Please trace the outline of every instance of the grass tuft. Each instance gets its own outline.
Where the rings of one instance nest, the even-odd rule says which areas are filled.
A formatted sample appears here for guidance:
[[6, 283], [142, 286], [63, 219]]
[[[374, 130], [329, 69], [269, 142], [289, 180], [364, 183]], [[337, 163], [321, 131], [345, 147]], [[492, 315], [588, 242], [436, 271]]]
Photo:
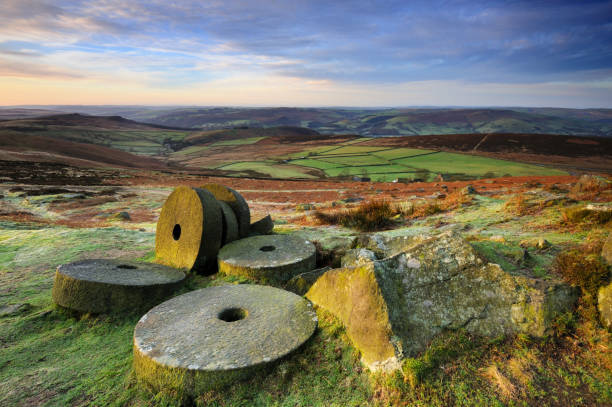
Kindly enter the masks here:
[[583, 206], [576, 206], [564, 209], [561, 212], [562, 219], [565, 224], [574, 225], [585, 223], [600, 225], [602, 225], [612, 221], [612, 211], [598, 210], [593, 210]]
[[509, 213], [519, 216], [523, 216], [529, 214], [530, 206], [525, 198], [523, 194], [517, 194], [507, 200], [504, 206], [504, 210]]
[[581, 250], [577, 249], [573, 249], [568, 251], [562, 252], [556, 257], [553, 263], [553, 268], [565, 281], [573, 286], [578, 286], [585, 292], [595, 297], [598, 289], [607, 282], [609, 272], [607, 266], [598, 254], [588, 254]]
[[394, 221], [391, 218], [396, 214], [391, 204], [385, 201], [368, 201], [361, 204], [355, 208], [329, 213], [318, 211], [313, 214], [317, 221], [324, 224], [334, 224], [356, 229], [360, 231], [373, 231], [383, 229], [393, 225]]
[[612, 189], [612, 183], [604, 178], [603, 177], [588, 175], [583, 175], [576, 183], [571, 186], [569, 196], [571, 198], [579, 200], [592, 200], [598, 197], [603, 192]]

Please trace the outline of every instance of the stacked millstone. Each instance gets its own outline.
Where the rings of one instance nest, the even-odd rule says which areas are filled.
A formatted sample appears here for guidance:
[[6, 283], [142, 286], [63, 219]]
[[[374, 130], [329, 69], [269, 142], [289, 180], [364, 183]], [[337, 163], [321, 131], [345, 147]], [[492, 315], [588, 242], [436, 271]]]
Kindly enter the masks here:
[[217, 184], [207, 184], [199, 188], [194, 188], [183, 186], [178, 187], [172, 192], [163, 205], [156, 232], [156, 262], [170, 266], [197, 271], [205, 271], [214, 266], [217, 254], [222, 246], [238, 239], [248, 236], [250, 227], [250, 211], [247, 203], [243, 197], [233, 189]]
[[316, 248], [311, 242], [297, 237], [282, 235], [262, 235], [239, 240], [229, 244], [221, 249], [218, 256], [218, 264], [219, 272], [229, 275], [243, 276], [264, 283], [283, 283], [295, 276], [316, 269]]

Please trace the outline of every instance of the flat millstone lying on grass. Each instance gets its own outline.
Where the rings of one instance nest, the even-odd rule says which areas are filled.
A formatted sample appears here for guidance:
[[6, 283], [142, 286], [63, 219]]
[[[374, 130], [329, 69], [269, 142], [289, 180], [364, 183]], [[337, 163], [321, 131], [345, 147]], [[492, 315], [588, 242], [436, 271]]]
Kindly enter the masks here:
[[294, 276], [314, 269], [316, 265], [316, 248], [311, 242], [297, 237], [282, 235], [265, 235], [261, 236], [255, 236], [233, 242], [223, 247], [218, 254], [219, 271], [225, 274], [243, 276], [264, 282], [273, 281], [286, 281]]
[[63, 307], [83, 312], [99, 313], [141, 310], [156, 305], [181, 286], [185, 278], [185, 274], [178, 270], [158, 264], [114, 260], [94, 259], [80, 261], [59, 266], [56, 271], [52, 293], [52, 297], [55, 303]]
[[261, 368], [289, 354], [310, 338], [316, 328], [317, 318], [309, 302], [294, 294], [277, 288], [255, 285], [226, 285], [206, 288], [184, 294], [158, 305], [141, 318], [134, 330], [134, 368], [138, 378], [156, 390], [175, 391], [179, 394], [196, 395], [246, 377]]

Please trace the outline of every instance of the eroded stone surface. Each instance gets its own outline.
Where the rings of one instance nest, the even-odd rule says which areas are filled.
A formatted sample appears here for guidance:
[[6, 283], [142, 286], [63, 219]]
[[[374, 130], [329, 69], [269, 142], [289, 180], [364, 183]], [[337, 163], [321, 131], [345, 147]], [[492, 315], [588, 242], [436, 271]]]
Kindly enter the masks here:
[[285, 287], [286, 289], [299, 295], [304, 295], [316, 281], [316, 280], [326, 272], [332, 268], [327, 266], [322, 268], [299, 274], [291, 278], [287, 283]]
[[602, 324], [609, 329], [612, 329], [612, 283], [608, 284], [608, 285], [600, 287], [598, 291], [598, 308]]
[[606, 241], [602, 249], [601, 255], [604, 259], [609, 265], [612, 265], [612, 232], [610, 232]]
[[231, 275], [242, 275], [260, 281], [286, 281], [298, 274], [313, 270], [316, 265], [316, 250], [314, 245], [309, 241], [296, 237], [284, 235], [266, 235], [262, 236], [255, 236], [233, 242], [223, 247], [218, 254], [219, 272]]
[[274, 222], [269, 214], [255, 222], [250, 225], [250, 235], [263, 235], [271, 233], [274, 227]]
[[209, 183], [202, 186], [201, 188], [211, 193], [218, 201], [222, 201], [229, 205], [234, 212], [238, 222], [240, 237], [245, 237], [249, 235], [250, 219], [250, 210], [246, 201], [239, 192], [220, 184]]
[[406, 356], [413, 356], [424, 349], [434, 336], [446, 329], [462, 328], [480, 335], [495, 336], [521, 332], [541, 336], [546, 333], [555, 317], [568, 309], [576, 299], [577, 294], [575, 289], [556, 281], [544, 281], [508, 274], [495, 264], [482, 262], [472, 247], [458, 234], [450, 232], [430, 238], [404, 252], [382, 260], [369, 260], [363, 256], [360, 265], [328, 271], [317, 280], [305, 296], [314, 303], [336, 315], [346, 326], [349, 337], [361, 352], [364, 363], [372, 370], [392, 370], [399, 367], [399, 361]]
[[156, 388], [162, 387], [197, 394], [247, 376], [255, 370], [288, 354], [304, 343], [314, 333], [318, 319], [309, 302], [292, 293], [272, 287], [253, 285], [228, 285], [206, 288], [184, 294], [162, 303], [143, 316], [137, 324], [134, 333], [135, 370], [138, 376]]
[[178, 186], [168, 197], [164, 204], [157, 224], [155, 249], [157, 262], [173, 267], [199, 271], [204, 271], [208, 265], [213, 264], [222, 242], [222, 233], [223, 225], [221, 209], [218, 202], [212, 194], [205, 190], [183, 186]]
[[59, 266], [56, 272], [52, 292], [53, 299], [58, 305], [83, 312], [101, 313], [106, 312], [117, 312], [141, 309], [148, 306], [156, 305], [180, 286], [185, 278], [185, 274], [178, 270], [158, 264], [113, 260], [93, 259], [80, 261]]
[[239, 238], [239, 227], [238, 222], [236, 216], [234, 212], [228, 204], [222, 201], [218, 201], [221, 211], [223, 217], [222, 246], [236, 240]]

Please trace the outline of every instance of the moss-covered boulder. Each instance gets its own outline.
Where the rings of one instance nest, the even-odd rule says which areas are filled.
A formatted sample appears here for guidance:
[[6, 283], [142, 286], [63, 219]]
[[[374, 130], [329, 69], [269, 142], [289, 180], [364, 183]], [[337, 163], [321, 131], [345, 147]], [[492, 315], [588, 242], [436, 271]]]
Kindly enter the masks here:
[[56, 272], [52, 292], [52, 297], [55, 303], [63, 307], [82, 312], [97, 313], [117, 313], [144, 310], [158, 304], [178, 289], [184, 282], [185, 274], [178, 270], [157, 264], [115, 260], [94, 259], [79, 261], [59, 266]]
[[373, 261], [377, 260], [376, 254], [371, 250], [364, 248], [354, 249], [348, 250], [341, 260], [341, 267], [353, 267], [369, 263]]
[[387, 232], [367, 234], [360, 235], [354, 244], [358, 248], [364, 248], [374, 252], [379, 259], [389, 257], [406, 251], [420, 244], [430, 236], [411, 229], [405, 228]]
[[612, 265], [612, 232], [610, 232], [606, 241], [603, 246], [602, 250], [601, 255], [604, 259], [609, 265]]
[[609, 329], [612, 329], [612, 282], [610, 284], [600, 287], [598, 291], [598, 303], [597, 303], [601, 321], [603, 325]]
[[311, 242], [297, 237], [285, 235], [264, 235], [250, 237], [233, 242], [223, 247], [218, 254], [219, 273], [241, 276], [265, 283], [277, 282], [285, 282], [297, 275], [315, 269], [316, 265], [316, 248]]
[[285, 285], [285, 289], [302, 296], [306, 294], [306, 293], [319, 277], [326, 273], [332, 267], [327, 266], [325, 267], [310, 271], [299, 274], [291, 278]]
[[469, 244], [457, 233], [446, 233], [429, 239], [404, 252], [385, 259], [367, 262], [358, 266], [330, 270], [317, 279], [306, 295], [313, 303], [335, 315], [345, 324], [349, 338], [360, 351], [364, 364], [373, 370], [394, 370], [404, 357], [415, 355], [424, 349], [434, 336], [446, 329], [462, 328], [479, 335], [496, 336], [521, 332], [541, 337], [547, 333], [555, 317], [567, 310], [575, 301], [577, 294], [575, 289], [556, 281], [543, 281], [509, 274], [495, 264], [484, 263]]
[[152, 309], [139, 320], [134, 331], [134, 369], [138, 378], [155, 391], [165, 391], [180, 395], [198, 395], [247, 377], [287, 355], [303, 344], [316, 331], [317, 319], [310, 303], [297, 295], [277, 288], [246, 284], [211, 287], [190, 292], [167, 301]]

